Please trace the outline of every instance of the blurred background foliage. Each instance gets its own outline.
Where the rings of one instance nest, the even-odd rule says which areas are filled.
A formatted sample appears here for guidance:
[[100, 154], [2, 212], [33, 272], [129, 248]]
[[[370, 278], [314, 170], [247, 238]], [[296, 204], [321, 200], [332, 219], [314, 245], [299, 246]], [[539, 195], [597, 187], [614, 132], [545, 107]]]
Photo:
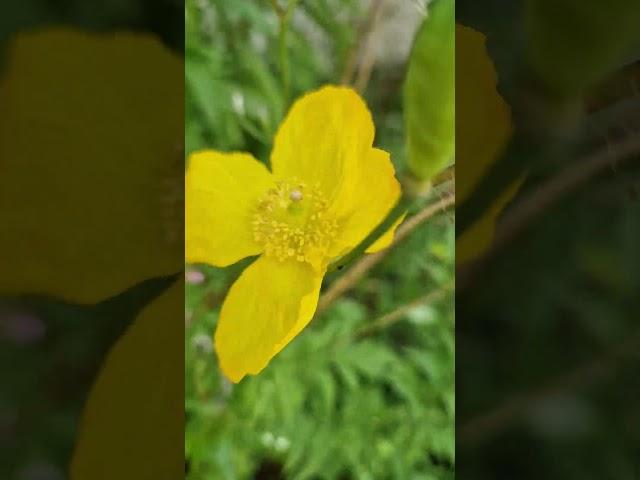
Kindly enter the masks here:
[[[496, 66], [499, 91], [510, 105], [514, 120], [514, 139], [504, 154], [495, 159], [492, 180], [485, 184], [484, 199], [497, 198], [505, 185], [527, 172], [518, 193], [499, 219], [496, 245], [477, 261], [461, 266], [456, 273], [457, 419], [457, 474], [464, 479], [640, 479], [640, 442], [639, 377], [640, 239], [640, 114], [638, 91], [640, 76], [640, 34], [637, 28], [638, 6], [627, 2], [521, 0], [457, 1], [457, 21], [486, 34], [488, 50]], [[456, 227], [460, 230], [469, 210], [478, 210], [480, 195], [456, 211]]]
[[[247, 262], [224, 269], [188, 265], [185, 313], [186, 419], [185, 446], [189, 480], [265, 478], [321, 479], [446, 479], [454, 477], [454, 323], [452, 290], [454, 262], [454, 223], [450, 213], [423, 225], [388, 254], [354, 289], [331, 305], [260, 374], [233, 386], [220, 375], [211, 341], [224, 294]], [[424, 16], [425, 2], [338, 0], [276, 1], [186, 0], [186, 153], [205, 148], [248, 151], [266, 163], [274, 134], [290, 102], [303, 93], [327, 83], [351, 82], [361, 90], [373, 114], [376, 127], [376, 145], [390, 152], [400, 178], [406, 174], [405, 133], [403, 125], [403, 85], [413, 38]], [[376, 318], [393, 311], [401, 312], [389, 326], [365, 330]], [[278, 11], [289, 18], [286, 36], [282, 36]], [[430, 302], [424, 295], [440, 291]]]

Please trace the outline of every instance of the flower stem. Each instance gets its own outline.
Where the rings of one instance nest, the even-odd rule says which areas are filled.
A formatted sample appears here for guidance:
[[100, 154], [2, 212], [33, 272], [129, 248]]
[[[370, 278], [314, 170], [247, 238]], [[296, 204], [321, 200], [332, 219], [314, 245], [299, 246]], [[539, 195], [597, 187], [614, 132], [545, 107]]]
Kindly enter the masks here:
[[270, 0], [271, 5], [274, 11], [278, 16], [280, 18], [284, 15], [285, 11], [280, 6], [277, 1], [278, 0]]
[[410, 215], [415, 206], [413, 200], [403, 196], [394, 208], [390, 212], [382, 223], [376, 228], [358, 245], [350, 252], [336, 261], [328, 271], [332, 271], [340, 269], [349, 264], [354, 260], [362, 256], [371, 245], [386, 232], [387, 232], [400, 217], [406, 213]]
[[285, 110], [288, 106], [290, 93], [290, 80], [289, 63], [287, 45], [287, 34], [288, 30], [287, 23], [281, 18], [280, 22], [279, 43], [279, 52], [280, 66], [282, 78], [283, 94]]
[[[389, 213], [383, 222], [376, 228], [357, 246], [349, 253], [335, 262], [329, 269], [329, 273], [337, 269], [341, 269], [346, 265], [363, 255], [368, 248], [378, 239], [391, 228], [394, 224], [402, 215], [406, 214], [408, 218], [407, 223], [413, 221], [410, 217], [422, 208], [422, 200], [411, 194], [405, 192], [394, 208]], [[453, 194], [451, 202], [456, 195]]]
[[452, 281], [444, 285], [409, 303], [402, 305], [391, 312], [379, 317], [355, 332], [355, 338], [360, 339], [372, 335], [393, 325], [406, 318], [409, 313], [416, 308], [437, 301], [454, 289], [454, 283]]
[[[331, 283], [329, 287], [319, 300], [316, 317], [320, 315], [338, 298], [347, 291], [351, 289], [361, 278], [384, 258], [391, 248], [399, 243], [407, 237], [418, 227], [435, 215], [453, 206], [455, 202], [455, 193], [451, 192], [446, 194], [437, 201], [429, 204], [421, 209], [418, 213], [409, 218], [398, 228], [393, 244], [388, 248], [373, 254], [363, 256], [356, 262], [343, 274], [338, 279]], [[344, 264], [342, 261], [338, 264]], [[392, 221], [389, 225], [393, 225]], [[366, 250], [366, 246], [362, 251]]]
[[284, 10], [277, 2], [277, 0], [271, 0], [272, 7], [279, 19], [279, 34], [278, 38], [279, 46], [279, 60], [282, 79], [283, 94], [285, 110], [288, 107], [290, 99], [290, 91], [291, 87], [289, 58], [287, 45], [287, 41], [289, 29], [289, 22], [300, 0], [290, 0]]

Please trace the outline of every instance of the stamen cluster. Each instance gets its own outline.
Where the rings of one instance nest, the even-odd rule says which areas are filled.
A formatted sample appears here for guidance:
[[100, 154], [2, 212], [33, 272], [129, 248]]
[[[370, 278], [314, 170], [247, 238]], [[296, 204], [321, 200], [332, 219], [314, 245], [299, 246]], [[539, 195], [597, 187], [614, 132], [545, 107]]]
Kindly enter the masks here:
[[325, 257], [337, 232], [337, 221], [327, 213], [328, 204], [318, 185], [312, 186], [294, 180], [292, 181], [280, 181], [260, 199], [253, 215], [252, 224], [254, 238], [257, 243], [263, 246], [266, 254], [274, 257], [281, 261], [292, 259], [301, 262], [313, 262]]

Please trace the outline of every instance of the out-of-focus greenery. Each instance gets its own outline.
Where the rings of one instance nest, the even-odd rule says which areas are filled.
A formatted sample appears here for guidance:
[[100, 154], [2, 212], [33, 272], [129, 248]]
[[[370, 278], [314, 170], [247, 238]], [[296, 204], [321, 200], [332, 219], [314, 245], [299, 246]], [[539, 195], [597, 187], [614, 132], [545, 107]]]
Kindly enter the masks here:
[[[506, 184], [526, 170], [528, 175], [500, 221], [502, 233], [519, 220], [524, 227], [511, 241], [505, 241], [479, 264], [457, 275], [457, 474], [464, 479], [574, 480], [639, 479], [640, 465], [639, 355], [640, 246], [640, 156], [637, 148], [621, 156], [621, 146], [639, 137], [640, 125], [637, 84], [640, 77], [640, 31], [633, 29], [635, 41], [621, 62], [620, 46], [627, 43], [627, 22], [638, 10], [617, 17], [631, 5], [623, 2], [458, 0], [456, 20], [487, 35], [487, 48], [497, 70], [498, 89], [513, 109], [515, 135], [528, 136], [520, 147], [508, 150], [496, 161], [496, 172]], [[530, 195], [574, 174], [582, 175], [593, 156], [606, 159], [594, 175], [536, 197]], [[563, 116], [566, 99], [576, 100], [580, 108]], [[541, 212], [527, 219], [519, 202]], [[459, 203], [455, 219], [460, 230], [463, 209]], [[487, 188], [494, 200], [502, 191], [498, 188]], [[459, 145], [466, 138], [458, 134]]]
[[[242, 149], [251, 151], [263, 157], [268, 153], [271, 141], [286, 109], [286, 104], [280, 60], [279, 21], [268, 1], [191, 0], [186, 2], [185, 15], [186, 140], [188, 152], [213, 145], [220, 150]], [[350, 47], [354, 43], [356, 31], [353, 26], [362, 13], [356, 0], [320, 0], [301, 4], [290, 22], [287, 46], [292, 95], [294, 96], [325, 83], [338, 80], [340, 71], [345, 66]], [[320, 50], [316, 44], [326, 47]]]
[[[454, 322], [452, 294], [448, 293], [433, 302], [417, 304], [397, 323], [362, 337], [358, 332], [378, 317], [434, 291], [450, 287], [453, 281], [454, 247], [453, 220], [445, 215], [415, 230], [409, 239], [397, 246], [357, 287], [326, 310], [259, 375], [233, 386], [223, 378], [217, 366], [211, 340], [225, 293], [247, 262], [224, 269], [188, 265], [186, 299], [186, 383], [185, 387], [186, 419], [185, 444], [189, 480], [266, 478], [445, 479], [454, 477]], [[249, 151], [266, 162], [274, 134], [288, 106], [282, 72], [278, 17], [269, 1], [190, 0], [186, 1], [186, 135], [188, 152], [205, 148]], [[312, 0], [299, 3], [292, 15], [286, 42], [290, 72], [289, 100], [323, 84], [340, 82], [358, 39], [358, 26], [367, 21], [367, 5], [355, 0]], [[405, 58], [391, 65], [377, 64], [364, 95], [374, 115], [377, 130], [376, 145], [390, 151], [400, 177], [405, 169], [402, 88]], [[195, 268], [204, 278], [189, 272]]]
[[423, 22], [414, 44], [405, 86], [405, 100], [408, 153], [408, 162], [416, 176], [423, 180], [427, 180], [455, 161], [455, 101], [456, 97], [455, 74], [456, 47], [455, 36], [455, 1], [441, 0], [432, 4], [428, 20]]

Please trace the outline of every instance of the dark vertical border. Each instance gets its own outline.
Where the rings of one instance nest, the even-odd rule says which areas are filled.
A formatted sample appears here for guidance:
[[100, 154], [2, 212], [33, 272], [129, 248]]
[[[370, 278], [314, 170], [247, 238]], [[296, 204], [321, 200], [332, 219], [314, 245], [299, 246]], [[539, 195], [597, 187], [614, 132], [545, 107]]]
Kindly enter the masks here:
[[0, 29], [0, 335], [0, 478], [144, 479], [181, 478], [184, 471], [184, 293], [183, 280], [184, 33], [183, 2], [146, 0], [89, 2], [32, 0], [4, 5]]
[[640, 475], [638, 381], [640, 334], [638, 330], [640, 211], [637, 192], [640, 184], [640, 145], [637, 85], [640, 74], [637, 23], [638, 9], [624, 2], [615, 3], [534, 0], [517, 2], [494, 0], [480, 2], [457, 0], [457, 23], [467, 29], [466, 41], [457, 38], [456, 165], [457, 188], [456, 359], [457, 426], [456, 431], [458, 479], [559, 479], [634, 478]]

